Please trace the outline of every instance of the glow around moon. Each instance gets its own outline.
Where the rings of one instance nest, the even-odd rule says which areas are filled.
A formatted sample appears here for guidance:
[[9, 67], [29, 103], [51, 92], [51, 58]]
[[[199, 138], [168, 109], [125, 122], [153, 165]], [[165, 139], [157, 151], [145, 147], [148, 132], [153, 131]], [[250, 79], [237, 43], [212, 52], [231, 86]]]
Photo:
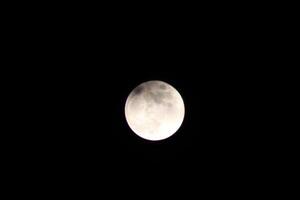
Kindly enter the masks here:
[[129, 95], [126, 102], [125, 107], [125, 116], [128, 124], [131, 129], [139, 136], [145, 139], [154, 141], [158, 140], [162, 140], [167, 138], [174, 134], [180, 127], [182, 123], [184, 118], [185, 110], [184, 103], [182, 98], [178, 91], [173, 87], [165, 82], [159, 81], [149, 81], [141, 84], [136, 87]]

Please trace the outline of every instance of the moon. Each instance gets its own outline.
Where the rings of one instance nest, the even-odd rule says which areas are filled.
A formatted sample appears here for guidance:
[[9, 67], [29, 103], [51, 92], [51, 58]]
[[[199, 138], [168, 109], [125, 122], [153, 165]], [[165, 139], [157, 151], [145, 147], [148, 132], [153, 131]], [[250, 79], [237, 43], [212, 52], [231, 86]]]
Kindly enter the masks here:
[[168, 138], [174, 134], [180, 127], [183, 121], [185, 113], [185, 108], [183, 100], [180, 94], [174, 87], [164, 81], [153, 80], [142, 83], [132, 90], [128, 97], [126, 101], [125, 108], [125, 116], [128, 124], [132, 131], [139, 136], [144, 139], [154, 141], [162, 140]]

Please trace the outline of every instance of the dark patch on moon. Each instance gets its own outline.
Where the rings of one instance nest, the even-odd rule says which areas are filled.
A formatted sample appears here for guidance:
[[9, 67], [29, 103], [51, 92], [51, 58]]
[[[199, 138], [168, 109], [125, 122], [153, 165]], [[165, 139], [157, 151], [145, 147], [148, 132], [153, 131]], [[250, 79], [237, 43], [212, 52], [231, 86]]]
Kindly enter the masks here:
[[[165, 104], [165, 99], [172, 97], [169, 91], [167, 91], [168, 87], [166, 84], [157, 82], [158, 81], [149, 81], [138, 86], [132, 91], [131, 96], [134, 97], [141, 95], [146, 99], [147, 102], [148, 98], [152, 100], [155, 104]], [[172, 106], [167, 106], [170, 107]]]
[[167, 88], [165, 84], [160, 84], [160, 87], [159, 85], [160, 89], [165, 90]]
[[145, 88], [141, 85], [137, 87], [132, 91], [132, 96], [134, 96], [142, 94]]
[[167, 103], [167, 105], [170, 109], [173, 105], [171, 103]]
[[166, 97], [166, 94], [162, 92], [158, 92], [154, 93], [153, 92], [149, 92], [150, 97], [154, 100], [155, 103], [160, 104], [161, 104]]

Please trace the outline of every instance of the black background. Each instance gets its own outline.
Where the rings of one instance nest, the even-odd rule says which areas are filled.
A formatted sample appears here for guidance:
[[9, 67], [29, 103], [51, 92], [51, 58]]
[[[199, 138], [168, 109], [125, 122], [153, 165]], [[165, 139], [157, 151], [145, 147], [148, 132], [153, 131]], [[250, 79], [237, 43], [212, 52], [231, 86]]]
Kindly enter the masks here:
[[[23, 72], [30, 75], [25, 82], [30, 85], [19, 86], [26, 90], [24, 97], [33, 105], [26, 108], [32, 113], [28, 117], [30, 133], [22, 138], [29, 142], [25, 149], [30, 151], [20, 152], [23, 162], [39, 181], [70, 188], [79, 187], [86, 187], [94, 191], [104, 182], [109, 188], [131, 184], [133, 188], [137, 187], [157, 191], [170, 187], [172, 192], [177, 191], [188, 184], [194, 186], [203, 192], [224, 191], [241, 190], [259, 190], [266, 180], [270, 181], [272, 170], [270, 163], [274, 156], [274, 150], [268, 127], [271, 101], [267, 98], [272, 89], [270, 79], [274, 70], [269, 63], [273, 56], [270, 50], [274, 45], [272, 35], [268, 29], [271, 23], [268, 17], [258, 10], [254, 13], [242, 6], [239, 10], [227, 5], [226, 9], [220, 5], [207, 6], [190, 11], [188, 10], [162, 10], [154, 12], [137, 8], [134, 13], [119, 8], [103, 11], [65, 8], [56, 12], [36, 13], [29, 19], [20, 19], [23, 25], [20, 52], [24, 52], [24, 57], [19, 59], [28, 66]], [[186, 110], [184, 121], [180, 129], [173, 137], [157, 142], [150, 142], [137, 137], [127, 125], [124, 114], [125, 101], [132, 89], [142, 82], [149, 80], [162, 80], [174, 86], [182, 95]]]

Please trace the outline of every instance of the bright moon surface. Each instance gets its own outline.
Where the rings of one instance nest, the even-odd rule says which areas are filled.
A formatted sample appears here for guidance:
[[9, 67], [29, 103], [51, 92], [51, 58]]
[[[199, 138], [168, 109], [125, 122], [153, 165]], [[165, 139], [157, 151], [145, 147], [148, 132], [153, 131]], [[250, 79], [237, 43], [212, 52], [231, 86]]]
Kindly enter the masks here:
[[181, 96], [177, 90], [169, 84], [162, 81], [158, 81], [148, 81], [141, 84], [136, 87], [129, 95], [126, 102], [125, 107], [125, 116], [128, 124], [132, 131], [142, 138], [149, 140], [156, 141], [165, 139], [173, 135], [180, 127], [184, 119], [185, 109], [183, 100]]

